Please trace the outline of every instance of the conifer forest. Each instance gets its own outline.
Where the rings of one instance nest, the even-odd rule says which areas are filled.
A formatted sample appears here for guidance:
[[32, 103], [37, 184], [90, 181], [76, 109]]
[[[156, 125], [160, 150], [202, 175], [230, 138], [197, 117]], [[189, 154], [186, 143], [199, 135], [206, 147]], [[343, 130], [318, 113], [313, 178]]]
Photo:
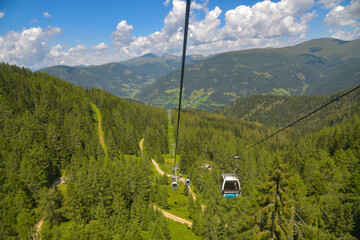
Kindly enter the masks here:
[[[157, 107], [123, 99], [99, 89], [84, 89], [47, 74], [2, 63], [0, 70], [0, 239], [9, 239], [360, 239], [360, 91], [355, 91], [326, 108], [288, 129], [244, 152], [237, 159], [233, 156], [271, 134], [295, 119], [341, 94], [341, 92], [330, 95], [286, 97], [265, 95], [243, 98], [229, 106], [210, 112], [202, 110], [186, 109], [182, 111], [178, 137], [173, 129], [177, 127], [177, 110], [167, 111]], [[235, 172], [241, 184], [241, 192], [239, 198], [224, 198], [219, 188], [219, 179], [222, 173]], [[174, 140], [178, 138], [177, 174], [192, 181], [190, 186], [179, 180], [177, 190], [171, 190], [174, 161]], [[186, 220], [189, 224], [183, 224], [166, 217], [162, 210]], [[156, 170], [155, 164], [162, 169], [163, 175]]]

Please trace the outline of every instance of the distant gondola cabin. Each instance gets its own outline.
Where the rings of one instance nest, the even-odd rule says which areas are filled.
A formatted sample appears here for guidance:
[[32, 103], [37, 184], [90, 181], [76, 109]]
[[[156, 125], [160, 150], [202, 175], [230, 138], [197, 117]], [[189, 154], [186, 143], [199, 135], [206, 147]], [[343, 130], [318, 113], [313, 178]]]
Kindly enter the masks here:
[[176, 182], [172, 182], [171, 187], [172, 190], [177, 190], [178, 188], [178, 183]]
[[233, 198], [240, 197], [241, 190], [241, 186], [236, 174], [235, 173], [231, 174], [224, 174], [224, 172], [221, 176], [220, 181], [220, 185], [219, 185], [221, 192], [222, 196], [226, 198]]

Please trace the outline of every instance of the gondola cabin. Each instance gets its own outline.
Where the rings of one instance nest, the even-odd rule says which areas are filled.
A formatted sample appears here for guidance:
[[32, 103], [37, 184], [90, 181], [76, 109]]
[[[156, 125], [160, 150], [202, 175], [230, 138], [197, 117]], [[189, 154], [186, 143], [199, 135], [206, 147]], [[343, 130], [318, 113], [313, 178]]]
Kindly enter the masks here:
[[171, 187], [172, 190], [177, 190], [178, 188], [178, 184], [175, 180], [175, 182], [172, 182]]
[[191, 182], [190, 179], [186, 179], [185, 181], [185, 185], [189, 186], [190, 184], [191, 186]]
[[221, 194], [226, 198], [233, 198], [240, 197], [241, 189], [240, 183], [235, 173], [231, 174], [224, 174], [224, 172], [221, 176], [220, 181], [220, 186]]
[[174, 175], [172, 178], [172, 182], [176, 182], [176, 177]]

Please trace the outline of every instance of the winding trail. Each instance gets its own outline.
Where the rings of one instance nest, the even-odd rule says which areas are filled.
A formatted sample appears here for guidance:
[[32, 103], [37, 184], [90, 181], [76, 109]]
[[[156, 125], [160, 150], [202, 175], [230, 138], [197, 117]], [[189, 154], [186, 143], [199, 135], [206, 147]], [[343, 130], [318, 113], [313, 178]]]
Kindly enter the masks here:
[[102, 118], [100, 110], [95, 104], [91, 102], [91, 106], [96, 115], [96, 118], [98, 122], [98, 130], [99, 140], [102, 147], [104, 151], [106, 157], [107, 156], [108, 156], [107, 150], [104, 139], [104, 133], [102, 129]]
[[[34, 239], [37, 240], [41, 240], [41, 238], [40, 234], [42, 226], [46, 218], [47, 217], [42, 217], [39, 222], [35, 225], [36, 231], [34, 235]], [[62, 176], [57, 180], [55, 182], [56, 186], [58, 186], [65, 183], [66, 179], [64, 179], [64, 176]]]
[[140, 156], [143, 156], [143, 145], [144, 139], [143, 137], [140, 141], [139, 145], [140, 151]]
[[38, 223], [36, 225], [36, 232], [35, 234], [34, 239], [38, 239], [41, 240], [41, 238], [40, 234], [42, 226], [45, 220], [45, 217], [42, 217]]
[[[164, 174], [164, 170], [163, 172], [155, 160], [152, 159], [152, 163], [155, 167], [157, 172], [162, 175]], [[189, 187], [188, 185], [189, 192], [192, 196], [194, 199], [195, 200], [197, 199], [195, 194], [193, 192], [190, 185]], [[183, 178], [179, 179], [185, 184], [185, 179]], [[205, 208], [205, 207], [202, 203], [201, 205], [203, 212]], [[168, 174], [167, 175], [168, 177], [172, 177], [172, 175]]]
[[164, 216], [175, 221], [188, 225], [190, 227], [192, 226], [192, 222], [190, 222], [190, 221], [177, 216], [170, 213], [157, 207], [154, 204], [153, 206], [154, 208], [162, 212]]
[[[154, 159], [152, 159], [152, 163], [155, 167], [157, 172], [161, 175], [165, 174], [164, 173], [164, 170], [163, 172], [157, 163]], [[172, 177], [172, 175], [168, 174], [167, 175], [168, 177]]]
[[[182, 223], [187, 225], [190, 227], [192, 226], [192, 222], [190, 222], [190, 221], [177, 216], [159, 208], [152, 204], [153, 207], [158, 210], [161, 211], [164, 216], [174, 221]], [[164, 171], [162, 171], [158, 164], [152, 159], [152, 163], [155, 167], [157, 172], [162, 175], [164, 174]], [[144, 138], [142, 138], [139, 144], [140, 151], [140, 155], [143, 156], [143, 144]], [[166, 175], [169, 177], [171, 177], [170, 173]], [[192, 192], [189, 188], [189, 192], [191, 192], [192, 194]]]

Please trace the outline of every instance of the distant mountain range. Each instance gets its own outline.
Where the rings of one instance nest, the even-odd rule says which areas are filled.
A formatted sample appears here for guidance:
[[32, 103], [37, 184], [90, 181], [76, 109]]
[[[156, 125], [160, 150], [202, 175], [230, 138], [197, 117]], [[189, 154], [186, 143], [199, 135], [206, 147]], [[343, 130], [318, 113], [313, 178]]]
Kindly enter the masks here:
[[[223, 53], [193, 64], [186, 68], [184, 84], [184, 106], [194, 108], [213, 109], [222, 104], [229, 104], [241, 97], [260, 94], [300, 95], [307, 94], [328, 94], [360, 84], [360, 40], [350, 41], [342, 41], [334, 39], [325, 38], [308, 41], [292, 47], [278, 48], [255, 49]], [[174, 71], [148, 86], [134, 97], [141, 100], [161, 107], [170, 108], [176, 106], [178, 100], [179, 71]]]
[[[106, 64], [102, 65], [84, 66], [71, 66], [59, 65], [46, 68], [39, 70], [41, 72], [45, 72], [58, 77], [76, 85], [80, 85], [89, 88], [99, 88], [121, 97], [133, 98], [135, 94], [139, 92], [142, 88], [155, 82], [159, 78], [175, 70], [181, 66], [181, 57], [170, 55], [158, 56], [154, 54], [146, 54], [146, 55], [126, 61]], [[202, 60], [206, 57], [199, 55], [191, 55], [186, 58], [186, 64], [191, 64]]]
[[[305, 95], [312, 94], [321, 95], [334, 93], [343, 89], [349, 88], [360, 83], [360, 40], [344, 41], [328, 38], [311, 40], [295, 46], [280, 48], [255, 49], [227, 52], [206, 58], [202, 56], [187, 56], [187, 66], [185, 72], [183, 100], [183, 106], [190, 108], [199, 108], [211, 110], [223, 105], [227, 105], [242, 97], [259, 94], [294, 95]], [[59, 77], [75, 84], [79, 84], [83, 86], [101, 88], [122, 97], [130, 97], [151, 104], [169, 109], [178, 105], [180, 73], [180, 57], [168, 55], [160, 57], [153, 54], [149, 54], [144, 56], [124, 62], [107, 64], [99, 66], [81, 67], [56, 66], [40, 70]]]

